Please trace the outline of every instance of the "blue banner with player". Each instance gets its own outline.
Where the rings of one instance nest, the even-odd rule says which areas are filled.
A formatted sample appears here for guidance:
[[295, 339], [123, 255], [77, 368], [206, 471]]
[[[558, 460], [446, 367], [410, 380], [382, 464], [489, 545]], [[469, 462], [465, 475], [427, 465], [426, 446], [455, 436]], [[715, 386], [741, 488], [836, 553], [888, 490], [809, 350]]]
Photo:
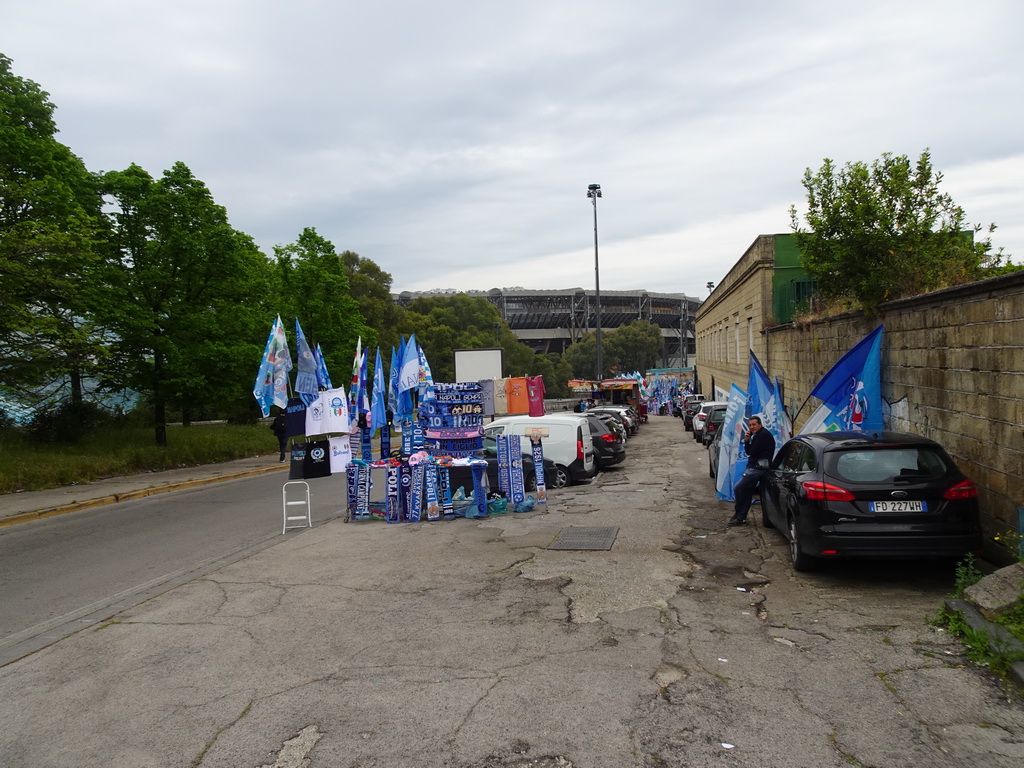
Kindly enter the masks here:
[[863, 339], [836, 363], [809, 394], [823, 401], [821, 405], [810, 417], [800, 433], [825, 432], [842, 430], [869, 431], [883, 430], [881, 384], [881, 346], [883, 326], [880, 325]]

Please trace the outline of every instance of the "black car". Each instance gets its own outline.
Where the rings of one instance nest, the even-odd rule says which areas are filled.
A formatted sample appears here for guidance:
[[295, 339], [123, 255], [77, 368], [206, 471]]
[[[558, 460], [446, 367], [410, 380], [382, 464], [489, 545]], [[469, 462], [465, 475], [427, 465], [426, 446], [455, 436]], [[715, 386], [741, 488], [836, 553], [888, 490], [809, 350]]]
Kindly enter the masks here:
[[688, 431], [692, 430], [692, 424], [694, 415], [699, 411], [700, 407], [705, 399], [704, 395], [692, 395], [686, 397], [683, 404], [682, 411], [682, 416], [684, 429]]
[[606, 406], [597, 406], [593, 408], [588, 409], [586, 413], [592, 413], [610, 415], [617, 419], [623, 427], [627, 434], [627, 436], [635, 434], [638, 428], [638, 424], [632, 415], [625, 409]]
[[[488, 465], [486, 471], [489, 489], [496, 492], [499, 488], [497, 451], [496, 442], [493, 437], [484, 437], [484, 449], [477, 452], [477, 457], [487, 460]], [[449, 469], [451, 484], [453, 492], [461, 486], [467, 495], [473, 492], [472, 470], [468, 467], [460, 466], [454, 466]], [[536, 474], [531, 454], [525, 452], [522, 457], [524, 483], [525, 491], [536, 491]], [[544, 463], [545, 469], [545, 485], [547, 489], [564, 487], [565, 483], [558, 484], [559, 475], [555, 462], [545, 457]], [[523, 440], [528, 448], [530, 442]]]
[[716, 406], [710, 410], [705, 420], [703, 429], [701, 433], [701, 438], [702, 442], [706, 448], [710, 445], [717, 431], [719, 431], [724, 423], [727, 410], [727, 406]]
[[780, 529], [789, 540], [791, 560], [796, 571], [809, 570], [822, 558], [888, 557], [905, 558], [934, 557], [958, 558], [981, 547], [982, 539], [976, 488], [938, 443], [920, 436], [902, 432], [829, 432], [796, 436], [781, 447], [760, 487], [763, 525]]
[[628, 431], [623, 421], [611, 413], [589, 411], [587, 414], [596, 415], [603, 420], [605, 424], [615, 432], [620, 435], [624, 446], [628, 440]]
[[610, 424], [608, 420], [614, 420], [614, 416], [587, 411], [584, 415], [590, 425], [592, 439], [595, 451], [595, 459], [599, 467], [603, 469], [623, 462], [625, 458], [625, 441], [618, 429]]

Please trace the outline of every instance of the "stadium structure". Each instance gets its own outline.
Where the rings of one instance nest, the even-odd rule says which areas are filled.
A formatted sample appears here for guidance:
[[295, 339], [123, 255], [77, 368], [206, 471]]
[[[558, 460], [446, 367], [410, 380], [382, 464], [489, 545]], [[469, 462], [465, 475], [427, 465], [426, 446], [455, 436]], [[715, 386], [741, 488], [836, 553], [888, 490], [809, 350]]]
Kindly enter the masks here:
[[[578, 288], [559, 290], [530, 290], [522, 288], [495, 288], [488, 291], [467, 291], [439, 290], [416, 292], [405, 291], [394, 296], [396, 303], [405, 307], [416, 298], [461, 293], [485, 298], [497, 308], [504, 320], [520, 341], [541, 353], [563, 353], [568, 346], [596, 328], [595, 291]], [[663, 340], [662, 368], [687, 367], [692, 365], [695, 352], [693, 319], [701, 300], [678, 293], [655, 293], [644, 290], [618, 291], [601, 290], [601, 331], [610, 331], [639, 319], [660, 327]]]

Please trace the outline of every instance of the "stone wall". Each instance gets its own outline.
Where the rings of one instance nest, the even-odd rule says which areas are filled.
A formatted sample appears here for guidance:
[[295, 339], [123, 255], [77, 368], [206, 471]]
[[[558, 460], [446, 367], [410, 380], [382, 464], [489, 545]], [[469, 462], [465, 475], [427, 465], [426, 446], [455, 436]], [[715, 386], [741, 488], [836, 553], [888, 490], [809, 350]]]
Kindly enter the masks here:
[[[769, 374], [784, 382], [786, 404], [793, 415], [820, 378], [843, 354], [881, 322], [884, 326], [882, 346], [882, 386], [888, 428], [925, 435], [944, 445], [964, 472], [978, 485], [984, 525], [989, 533], [1018, 529], [1017, 510], [1024, 507], [1024, 271], [1005, 276], [881, 305], [881, 316], [869, 319], [859, 313], [847, 313], [804, 324], [791, 324], [765, 328], [766, 353], [762, 360]], [[798, 429], [817, 404], [814, 400], [797, 416]], [[745, 365], [744, 376], [736, 382], [745, 387]]]

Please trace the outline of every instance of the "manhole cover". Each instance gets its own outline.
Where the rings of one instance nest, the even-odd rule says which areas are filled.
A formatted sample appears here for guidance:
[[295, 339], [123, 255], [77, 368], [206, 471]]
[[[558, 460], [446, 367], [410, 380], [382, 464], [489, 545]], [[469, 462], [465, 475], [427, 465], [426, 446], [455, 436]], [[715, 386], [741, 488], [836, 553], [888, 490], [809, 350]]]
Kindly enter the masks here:
[[618, 527], [575, 527], [564, 528], [553, 543], [546, 548], [550, 550], [610, 550], [618, 533]]

